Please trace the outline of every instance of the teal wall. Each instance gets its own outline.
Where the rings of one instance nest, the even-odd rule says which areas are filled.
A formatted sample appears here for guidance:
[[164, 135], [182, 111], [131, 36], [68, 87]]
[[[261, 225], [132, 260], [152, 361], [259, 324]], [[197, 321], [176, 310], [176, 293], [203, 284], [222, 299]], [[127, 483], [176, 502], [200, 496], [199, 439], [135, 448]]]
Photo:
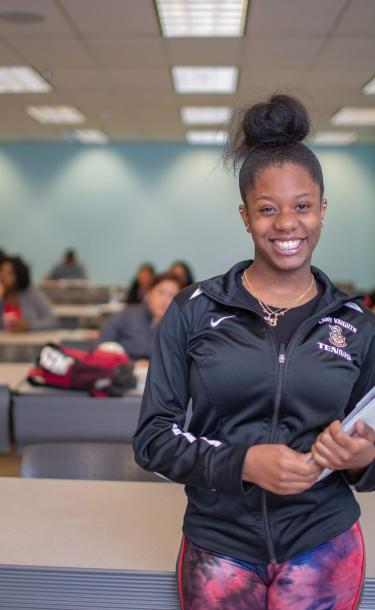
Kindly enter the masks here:
[[[251, 255], [253, 251], [238, 215], [239, 196], [236, 179], [222, 168], [219, 151], [215, 148], [203, 148], [173, 143], [112, 144], [99, 147], [87, 147], [70, 143], [29, 143], [4, 143], [0, 147], [0, 246], [13, 253], [20, 253], [31, 263], [35, 280], [43, 276], [67, 246], [76, 247], [88, 269], [92, 280], [101, 283], [120, 283], [128, 281], [138, 264], [144, 260], [153, 260], [161, 271], [176, 257], [190, 261], [198, 278], [220, 273], [237, 261]], [[375, 226], [375, 146], [353, 146], [345, 148], [316, 149], [324, 170], [329, 207], [326, 225], [314, 262], [338, 281], [352, 281], [361, 289], [375, 286], [374, 230]]]

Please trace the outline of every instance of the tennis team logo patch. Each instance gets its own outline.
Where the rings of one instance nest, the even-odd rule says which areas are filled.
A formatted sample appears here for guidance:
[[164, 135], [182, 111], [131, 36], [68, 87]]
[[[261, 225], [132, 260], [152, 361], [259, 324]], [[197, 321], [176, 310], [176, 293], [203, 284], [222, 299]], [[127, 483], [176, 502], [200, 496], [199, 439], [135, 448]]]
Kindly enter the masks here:
[[329, 335], [329, 342], [334, 346], [339, 348], [343, 348], [347, 346], [347, 342], [345, 338], [342, 333], [342, 329], [340, 326], [334, 325], [329, 325], [330, 330]]
[[319, 325], [325, 325], [328, 332], [328, 341], [326, 344], [323, 340], [317, 342], [318, 348], [323, 351], [328, 352], [346, 360], [351, 361], [352, 357], [345, 349], [348, 345], [348, 338], [352, 333], [355, 334], [358, 332], [358, 328], [340, 318], [328, 316], [323, 318], [319, 321]]

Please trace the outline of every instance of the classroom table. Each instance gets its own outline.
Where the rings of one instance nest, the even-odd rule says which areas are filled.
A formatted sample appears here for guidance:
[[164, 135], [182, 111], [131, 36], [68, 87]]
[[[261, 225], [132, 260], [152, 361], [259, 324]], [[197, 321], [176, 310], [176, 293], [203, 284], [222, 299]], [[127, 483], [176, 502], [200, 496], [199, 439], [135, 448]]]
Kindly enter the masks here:
[[114, 294], [118, 300], [124, 300], [126, 292], [124, 286], [106, 286], [94, 285], [87, 281], [79, 280], [58, 280], [56, 281], [45, 281], [39, 284], [39, 288], [44, 292], [53, 303], [66, 304], [98, 304], [107, 303]]
[[[33, 364], [32, 362], [14, 363], [5, 362], [7, 363], [0, 362], [0, 385], [7, 385], [11, 391], [17, 391], [21, 385], [23, 385], [26, 377]], [[33, 387], [27, 384], [30, 388]]]
[[62, 329], [88, 328], [96, 327], [96, 328], [100, 326], [100, 311], [98, 305], [82, 304], [53, 304], [52, 309], [53, 313], [58, 320], [59, 328]]
[[[0, 478], [0, 539], [0, 608], [12, 609], [85, 610], [179, 610], [177, 588], [174, 571], [181, 538], [182, 517], [186, 503], [182, 486], [174, 484], [161, 485], [156, 483], [53, 480], [34, 479]], [[363, 608], [374, 610], [375, 547], [373, 543], [375, 532], [372, 516], [375, 506], [375, 495], [359, 494], [359, 500], [363, 510], [362, 525], [367, 547], [367, 575]]]
[[125, 610], [177, 610], [179, 606], [174, 570], [180, 542], [182, 517], [185, 505], [185, 497], [181, 486], [170, 484], [127, 482], [34, 480], [10, 478], [0, 478], [0, 535], [2, 542], [0, 546], [0, 607], [8, 610], [45, 608], [60, 610], [64, 608], [86, 610], [109, 610], [113, 608]]
[[99, 328], [105, 319], [114, 314], [123, 311], [125, 304], [117, 302], [106, 303], [93, 305], [87, 304], [56, 304], [52, 305], [52, 309], [55, 316], [59, 322], [59, 327], [64, 329], [87, 328]]
[[47, 343], [75, 342], [82, 343], [94, 343], [98, 335], [97, 330], [87, 329], [68, 330], [54, 329], [56, 330], [33, 331], [22, 333], [13, 333], [6, 331], [0, 331], [0, 362], [27, 362], [34, 361], [43, 346]]

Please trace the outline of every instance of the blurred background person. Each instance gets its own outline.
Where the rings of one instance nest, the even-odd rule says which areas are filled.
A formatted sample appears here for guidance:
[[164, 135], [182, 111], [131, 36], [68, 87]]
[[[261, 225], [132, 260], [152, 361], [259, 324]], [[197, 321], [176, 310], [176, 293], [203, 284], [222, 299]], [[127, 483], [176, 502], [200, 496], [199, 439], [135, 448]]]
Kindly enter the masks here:
[[374, 290], [368, 294], [365, 298], [364, 301], [367, 306], [375, 312], [375, 290]]
[[155, 277], [146, 295], [143, 303], [129, 305], [121, 312], [115, 315], [104, 324], [99, 337], [99, 344], [105, 342], [116, 342], [120, 344], [133, 360], [146, 360], [150, 358], [153, 343], [158, 325], [173, 298], [183, 286], [179, 277], [168, 272]]
[[170, 266], [169, 271], [179, 277], [184, 287], [194, 283], [194, 277], [192, 271], [190, 267], [186, 262], [181, 260], [177, 260]]
[[23, 332], [31, 330], [43, 330], [55, 328], [57, 325], [57, 321], [53, 314], [50, 303], [44, 294], [38, 291], [35, 287], [31, 286], [31, 281], [29, 268], [21, 258], [17, 257], [6, 257], [0, 264], [0, 328], [13, 332]]
[[155, 277], [155, 270], [154, 266], [150, 263], [146, 262], [139, 266], [135, 277], [130, 285], [130, 286], [126, 300], [127, 304], [133, 304], [142, 303], [147, 292], [153, 281]]
[[87, 274], [85, 269], [83, 265], [77, 260], [77, 256], [75, 250], [70, 248], [65, 251], [63, 257], [62, 261], [60, 262], [53, 268], [47, 278], [51, 280], [72, 279], [78, 279], [87, 280]]

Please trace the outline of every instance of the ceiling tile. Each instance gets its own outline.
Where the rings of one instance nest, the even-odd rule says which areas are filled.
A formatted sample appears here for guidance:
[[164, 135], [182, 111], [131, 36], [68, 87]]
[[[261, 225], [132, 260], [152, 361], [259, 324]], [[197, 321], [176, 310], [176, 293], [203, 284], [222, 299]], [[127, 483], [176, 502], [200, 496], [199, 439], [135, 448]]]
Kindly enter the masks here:
[[375, 72], [375, 37], [371, 38], [355, 37], [334, 37], [329, 40], [319, 57], [319, 66], [322, 70], [331, 68], [334, 69], [342, 69], [359, 68], [357, 69], [372, 68]]
[[26, 24], [18, 23], [11, 23], [0, 19], [0, 35], [6, 38], [21, 37], [31, 38], [40, 37], [52, 38], [54, 36], [72, 36], [74, 32], [68, 20], [55, 2], [50, 0], [0, 0], [0, 13], [5, 12], [28, 12], [43, 15], [47, 18], [40, 22]]
[[256, 91], [258, 92], [266, 90], [270, 91], [291, 89], [303, 87], [306, 80], [306, 71], [301, 69], [282, 69], [271, 69], [255, 70], [243, 69], [240, 75], [239, 92], [242, 96], [246, 91], [251, 95]]
[[0, 42], [0, 66], [5, 66], [20, 65], [20, 55], [16, 51], [11, 49], [5, 42]]
[[245, 67], [262, 68], [273, 68], [277, 67], [288, 68], [302, 67], [309, 68], [314, 61], [323, 42], [323, 38], [315, 37], [252, 37], [246, 41], [242, 62]]
[[319, 62], [319, 67], [315, 67], [306, 77], [306, 84], [310, 87], [318, 90], [325, 89], [332, 93], [340, 91], [340, 93], [355, 90], [359, 91], [372, 77], [375, 72], [375, 60], [374, 67], [362, 69], [358, 68], [351, 69], [339, 67], [326, 70], [324, 62]]
[[341, 10], [348, 0], [251, 0], [248, 18], [247, 36], [272, 35], [280, 36], [289, 35], [325, 36], [330, 30]]
[[169, 65], [238, 65], [241, 58], [243, 43], [243, 39], [166, 39], [165, 42], [166, 55]]
[[107, 71], [108, 75], [113, 86], [120, 89], [129, 90], [132, 94], [141, 92], [143, 93], [152, 90], [157, 92], [164, 89], [173, 92], [170, 73], [167, 68], [161, 69], [144, 69], [112, 69]]
[[76, 38], [56, 38], [52, 39], [26, 38], [12, 38], [10, 42], [15, 51], [22, 55], [26, 63], [32, 65], [38, 69], [50, 67], [81, 67], [83, 68], [94, 67], [93, 61], [81, 42]]
[[159, 35], [159, 27], [153, 4], [150, 0], [60, 0], [60, 2], [70, 16], [81, 33], [87, 36], [123, 36], [128, 35], [132, 36], [143, 35]]
[[49, 80], [53, 87], [60, 90], [67, 89], [87, 89], [104, 88], [108, 89], [109, 84], [107, 75], [104, 70], [94, 69], [54, 68], [51, 73], [51, 76]]
[[[28, 63], [51, 79], [54, 89], [48, 94], [0, 95], [0, 138], [44, 140], [61, 139], [63, 130], [39, 125], [25, 114], [26, 105], [75, 105], [88, 118], [86, 126], [103, 129], [112, 139], [184, 140], [185, 131], [180, 119], [180, 108], [185, 105], [195, 105], [243, 107], [276, 91], [297, 94], [310, 110], [315, 129], [328, 129], [330, 116], [342, 105], [375, 105], [375, 96], [365, 96], [360, 88], [375, 75], [375, 0], [251, 0], [247, 32], [244, 38], [163, 39], [160, 34], [152, 0], [0, 0], [0, 10], [29, 10], [47, 14], [47, 19], [39, 24], [29, 25], [0, 24], [0, 65], [20, 65]], [[238, 65], [240, 69], [239, 89], [234, 95], [176, 95], [173, 89], [170, 74], [171, 65]], [[361, 128], [360, 134], [361, 141], [375, 140], [375, 129]]]
[[105, 129], [105, 132], [111, 140], [115, 140], [121, 141], [126, 140], [130, 140], [130, 141], [143, 139], [143, 135], [137, 125], [132, 124], [112, 123]]
[[348, 7], [343, 14], [334, 32], [334, 35], [361, 36], [371, 36], [375, 37], [375, 4], [374, 0], [352, 0], [351, 4]]
[[98, 63], [104, 66], [113, 67], [119, 66], [135, 68], [140, 67], [160, 67], [165, 66], [166, 62], [162, 39], [160, 37], [138, 38], [127, 38], [113, 37], [104, 38], [91, 38], [87, 39], [87, 43]]

